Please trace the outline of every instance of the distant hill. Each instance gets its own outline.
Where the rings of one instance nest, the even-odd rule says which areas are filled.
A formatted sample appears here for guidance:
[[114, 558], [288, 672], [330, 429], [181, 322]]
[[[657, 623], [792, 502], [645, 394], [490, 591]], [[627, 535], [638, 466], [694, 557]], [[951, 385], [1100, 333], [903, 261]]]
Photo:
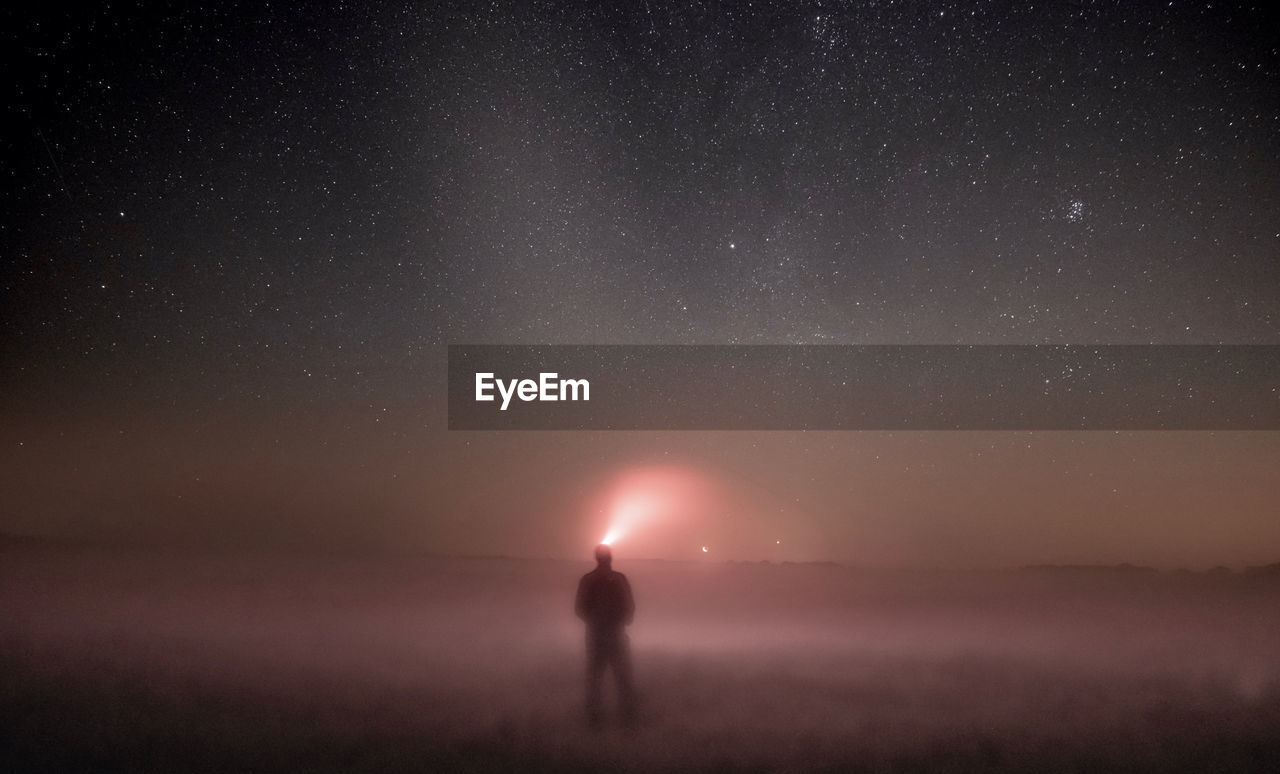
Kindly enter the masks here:
[[[1160, 572], [1155, 568], [1125, 563], [1106, 565], [1093, 565], [1073, 564], [1067, 565], [1051, 564], [1029, 565], [1018, 568], [1020, 572], [1053, 574], [1136, 575], [1154, 574]], [[1280, 578], [1280, 562], [1265, 565], [1248, 567], [1243, 570], [1243, 576], [1258, 578]], [[1201, 572], [1185, 569], [1172, 570], [1173, 575], [1186, 576], [1204, 575], [1214, 577], [1231, 577], [1237, 574], [1229, 568], [1220, 565]]]
[[1023, 572], [1074, 574], [1151, 574], [1159, 572], [1156, 568], [1135, 565], [1126, 562], [1112, 565], [1074, 564], [1065, 565], [1053, 564], [1028, 565], [1020, 568]]
[[1280, 577], [1280, 562], [1270, 564], [1261, 566], [1246, 567], [1245, 574], [1252, 577]]

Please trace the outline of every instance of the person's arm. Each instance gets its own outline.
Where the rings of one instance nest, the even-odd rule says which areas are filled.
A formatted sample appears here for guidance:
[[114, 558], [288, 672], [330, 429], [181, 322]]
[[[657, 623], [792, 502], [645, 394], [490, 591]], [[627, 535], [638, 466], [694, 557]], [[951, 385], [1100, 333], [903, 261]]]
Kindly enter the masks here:
[[623, 575], [622, 579], [623, 597], [623, 610], [624, 614], [623, 618], [624, 624], [630, 625], [634, 617], [635, 606], [629, 581]]
[[587, 579], [585, 575], [579, 582], [575, 599], [575, 607], [574, 605], [575, 614], [581, 619], [586, 620], [587, 588]]

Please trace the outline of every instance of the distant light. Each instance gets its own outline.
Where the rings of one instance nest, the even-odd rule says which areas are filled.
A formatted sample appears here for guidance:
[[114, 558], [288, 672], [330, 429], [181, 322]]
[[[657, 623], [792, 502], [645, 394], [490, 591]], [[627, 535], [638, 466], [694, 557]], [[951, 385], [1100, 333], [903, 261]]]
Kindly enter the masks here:
[[780, 545], [781, 541], [777, 539], [776, 544]]
[[701, 550], [703, 551], [701, 552], [707, 553], [708, 551], [707, 547], [706, 546], [702, 546]]

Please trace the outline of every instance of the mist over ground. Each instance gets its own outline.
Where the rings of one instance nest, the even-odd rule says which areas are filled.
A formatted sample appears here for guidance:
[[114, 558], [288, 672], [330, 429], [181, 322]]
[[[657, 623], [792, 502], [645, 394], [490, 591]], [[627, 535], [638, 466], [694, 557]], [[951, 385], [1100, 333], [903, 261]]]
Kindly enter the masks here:
[[639, 726], [589, 732], [582, 719], [583, 632], [571, 612], [573, 585], [591, 563], [533, 559], [372, 557], [162, 551], [10, 542], [0, 563], [0, 763], [7, 770], [736, 771], [840, 770], [845, 771], [1264, 771], [1280, 765], [1280, 628], [1274, 626], [1280, 583], [1273, 574], [1156, 573], [1132, 569], [1033, 569], [979, 572], [872, 571], [827, 564], [616, 561], [632, 581], [639, 610], [630, 634], [642, 704]]

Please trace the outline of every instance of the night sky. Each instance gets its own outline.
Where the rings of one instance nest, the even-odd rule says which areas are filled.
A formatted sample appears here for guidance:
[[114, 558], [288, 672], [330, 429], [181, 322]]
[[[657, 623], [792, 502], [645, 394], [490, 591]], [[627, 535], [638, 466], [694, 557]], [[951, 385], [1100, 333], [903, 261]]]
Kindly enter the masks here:
[[1062, 343], [1280, 343], [1280, 36], [1263, 3], [634, 2], [621, 3], [241, 4], [108, 3], [81, 14], [51, 6], [3, 11], [5, 88], [0, 285], [0, 532], [241, 547], [287, 545], [584, 558], [603, 530], [596, 508], [619, 477], [675, 470], [699, 479], [703, 512], [643, 543], [643, 555], [767, 558], [917, 566], [1131, 561], [1165, 566], [1263, 563], [1280, 559], [1280, 437], [1270, 432], [488, 433], [445, 431], [446, 343]]

